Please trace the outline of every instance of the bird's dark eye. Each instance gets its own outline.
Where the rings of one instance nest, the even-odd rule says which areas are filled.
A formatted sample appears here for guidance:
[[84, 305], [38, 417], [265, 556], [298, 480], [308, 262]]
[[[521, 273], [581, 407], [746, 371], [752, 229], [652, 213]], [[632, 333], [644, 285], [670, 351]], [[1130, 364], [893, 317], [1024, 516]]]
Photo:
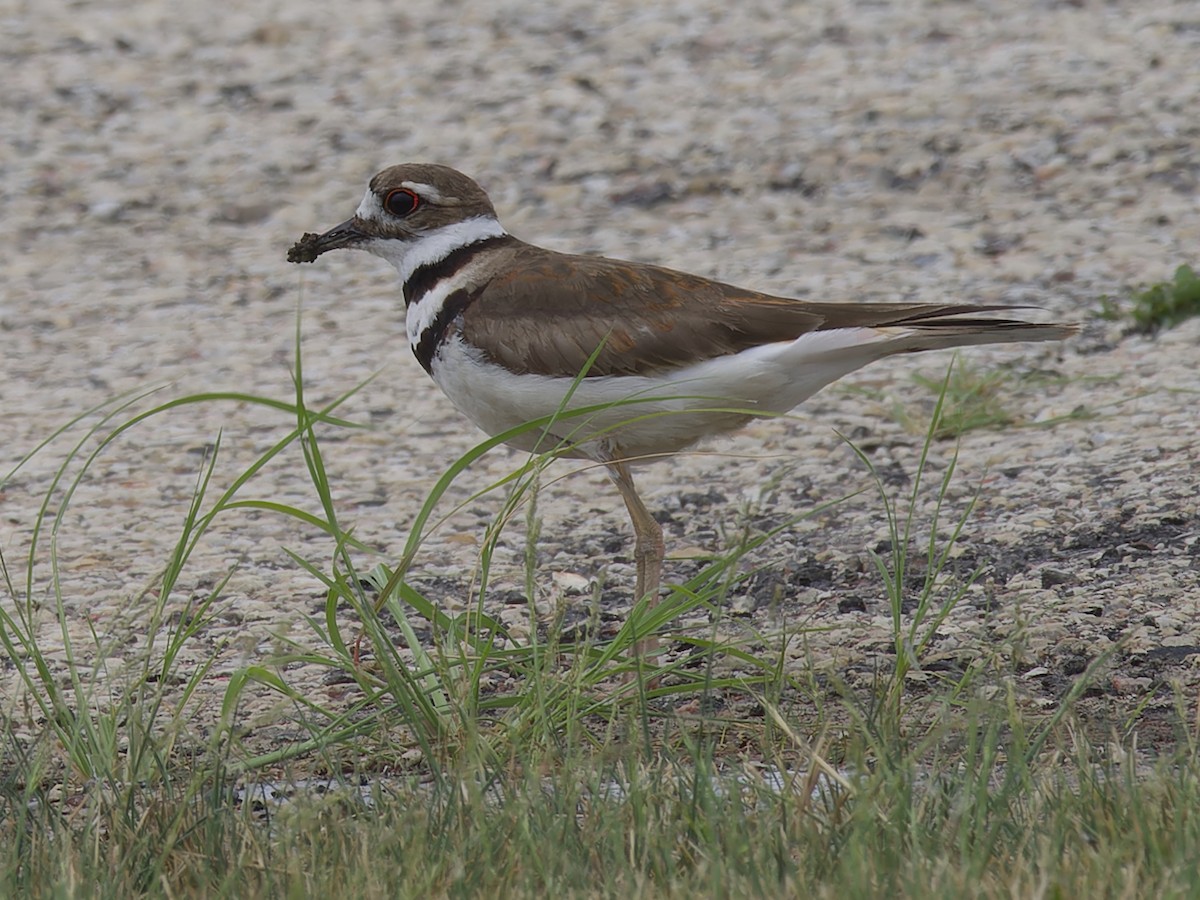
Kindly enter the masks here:
[[389, 191], [384, 201], [384, 208], [391, 214], [397, 217], [403, 217], [409, 215], [417, 209], [420, 203], [420, 199], [416, 193], [409, 189], [402, 188]]

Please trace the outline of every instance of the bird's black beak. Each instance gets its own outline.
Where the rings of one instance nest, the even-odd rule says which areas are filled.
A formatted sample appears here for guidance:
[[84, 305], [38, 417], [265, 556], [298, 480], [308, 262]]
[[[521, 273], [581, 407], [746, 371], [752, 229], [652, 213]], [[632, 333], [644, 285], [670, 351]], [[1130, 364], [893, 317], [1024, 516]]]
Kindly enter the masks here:
[[369, 235], [363, 232], [356, 224], [357, 220], [352, 218], [321, 234], [306, 233], [288, 251], [287, 260], [292, 263], [314, 262], [321, 254], [332, 250], [352, 247], [368, 239]]

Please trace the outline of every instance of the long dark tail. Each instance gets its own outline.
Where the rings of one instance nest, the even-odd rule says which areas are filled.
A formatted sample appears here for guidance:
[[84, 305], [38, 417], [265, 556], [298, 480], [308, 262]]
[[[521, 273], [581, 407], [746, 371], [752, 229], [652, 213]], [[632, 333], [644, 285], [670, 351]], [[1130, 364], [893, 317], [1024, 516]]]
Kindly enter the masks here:
[[994, 318], [982, 314], [992, 312], [1011, 312], [1022, 307], [988, 305], [870, 304], [816, 304], [814, 311], [826, 318], [818, 330], [854, 327], [874, 328], [888, 336], [888, 352], [906, 352], [1000, 343], [1063, 340], [1077, 333], [1079, 326], [1071, 323], [1033, 323], [1011, 318]]

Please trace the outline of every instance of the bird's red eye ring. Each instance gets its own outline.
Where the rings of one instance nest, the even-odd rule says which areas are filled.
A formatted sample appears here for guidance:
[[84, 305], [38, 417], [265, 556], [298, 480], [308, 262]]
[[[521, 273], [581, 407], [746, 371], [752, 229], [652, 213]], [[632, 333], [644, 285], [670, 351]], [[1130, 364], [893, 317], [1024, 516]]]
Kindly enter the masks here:
[[420, 198], [413, 190], [403, 188], [391, 190], [387, 195], [383, 204], [386, 211], [397, 217], [404, 217], [415, 211], [420, 204]]

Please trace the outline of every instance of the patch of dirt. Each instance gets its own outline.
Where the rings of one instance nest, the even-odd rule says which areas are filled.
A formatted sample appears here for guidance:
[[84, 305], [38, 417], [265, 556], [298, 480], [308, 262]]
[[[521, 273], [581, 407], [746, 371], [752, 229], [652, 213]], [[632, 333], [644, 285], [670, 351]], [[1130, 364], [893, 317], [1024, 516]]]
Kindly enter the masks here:
[[[298, 330], [306, 401], [314, 409], [360, 387], [336, 412], [369, 428], [319, 430], [339, 518], [392, 563], [438, 476], [480, 439], [411, 359], [394, 272], [366, 254], [329, 254], [303, 268], [286, 263], [289, 245], [351, 216], [372, 173], [404, 159], [446, 162], [478, 178], [514, 234], [560, 249], [654, 262], [785, 296], [823, 300], [966, 301], [1043, 307], [1028, 314], [1084, 326], [1068, 343], [968, 349], [972, 366], [1004, 375], [997, 389], [1012, 425], [963, 435], [937, 538], [975, 501], [947, 573], [953, 585], [983, 571], [931, 638], [912, 692], [983, 663], [1032, 710], [1050, 711], [1094, 663], [1096, 687], [1080, 704], [1097, 734], [1135, 730], [1147, 751], [1178, 741], [1174, 705], [1199, 695], [1200, 598], [1196, 319], [1149, 338], [1099, 316], [1104, 300], [1168, 278], [1200, 248], [1195, 64], [1200, 48], [1193, 0], [1095, 3], [881, 4], [867, 0], [768, 2], [462, 4], [362, 2], [338, 10], [312, 0], [212, 14], [205, 6], [147, 2], [116, 7], [49, 1], [6, 22], [0, 118], [12, 149], [1, 166], [0, 340], [0, 471], [8, 472], [60, 426], [84, 416], [0, 487], [0, 550], [18, 596], [0, 595], [6, 611], [27, 610], [54, 679], [65, 673], [67, 642], [101, 684], [161, 645], [152, 586], [177, 542], [199, 474], [220, 438], [208, 504], [295, 426], [294, 413], [244, 401], [247, 392], [291, 402]], [[839, 435], [855, 439], [897, 498], [913, 488], [922, 439], [897, 420], [897, 407], [918, 420], [932, 401], [914, 374], [941, 381], [948, 355], [922, 354], [873, 365], [818, 395], [788, 419], [754, 421], [734, 437], [639, 471], [639, 487], [668, 533], [668, 579], [681, 580], [746, 535], [802, 517], [744, 560], [747, 575], [715, 618], [721, 634], [783, 655], [797, 682], [797, 715], [839, 685], [865, 692], [893, 663], [892, 616], [871, 553], [889, 559], [889, 532], [872, 480]], [[217, 659], [188, 703], [199, 744], [216, 725], [229, 679], [246, 665], [270, 665], [280, 650], [317, 645], [325, 587], [288, 552], [326, 570], [336, 550], [322, 531], [263, 508], [226, 512], [193, 550], [161, 620], [179, 623], [219, 585], [215, 616], [176, 661], [187, 673]], [[525, 524], [514, 521], [496, 548], [485, 609], [511, 633], [612, 634], [624, 618], [634, 577], [628, 525], [618, 497], [601, 474], [558, 463], [541, 489], [532, 606], [525, 587]], [[475, 495], [505, 477], [521, 458], [501, 451], [477, 461], [448, 492], [442, 512], [454, 511], [422, 547], [413, 582], [454, 616], [472, 603], [482, 536], [502, 508], [496, 494]], [[321, 513], [295, 447], [267, 464], [237, 495]], [[248, 694], [238, 714], [247, 753], [299, 737], [295, 710], [266, 689]], [[210, 391], [228, 396], [159, 412], [104, 447], [66, 505], [57, 473], [76, 440], [89, 453], [117, 422], [155, 403]], [[299, 693], [350, 703], [344, 677], [300, 658], [278, 670]], [[13, 660], [5, 660], [0, 701], [22, 735], [40, 732]], [[103, 424], [94, 408], [156, 388], [160, 390]], [[917, 547], [933, 526], [934, 492], [917, 498]], [[934, 445], [927, 487], [949, 470], [954, 445]], [[910, 598], [922, 583], [919, 551], [904, 582]], [[678, 628], [711, 632], [702, 616]]]

